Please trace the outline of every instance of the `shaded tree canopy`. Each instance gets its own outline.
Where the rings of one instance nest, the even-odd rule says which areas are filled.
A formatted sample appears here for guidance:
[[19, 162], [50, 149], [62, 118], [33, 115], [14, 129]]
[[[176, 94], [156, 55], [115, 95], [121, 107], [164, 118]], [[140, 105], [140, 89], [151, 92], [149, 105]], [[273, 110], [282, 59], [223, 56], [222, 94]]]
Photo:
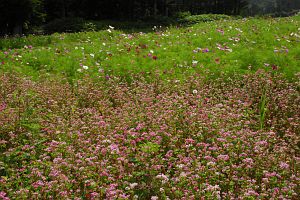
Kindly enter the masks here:
[[96, 20], [106, 19], [121, 20], [139, 20], [151, 17], [162, 16], [170, 16], [179, 11], [188, 11], [193, 14], [210, 13], [234, 15], [253, 15], [269, 13], [274, 13], [278, 15], [287, 12], [291, 12], [300, 8], [300, 0], [125, 0], [41, 0], [0, 0], [0, 34], [22, 32], [21, 28], [25, 25], [29, 26], [40, 25], [56, 19], [64, 18], [77, 17]]

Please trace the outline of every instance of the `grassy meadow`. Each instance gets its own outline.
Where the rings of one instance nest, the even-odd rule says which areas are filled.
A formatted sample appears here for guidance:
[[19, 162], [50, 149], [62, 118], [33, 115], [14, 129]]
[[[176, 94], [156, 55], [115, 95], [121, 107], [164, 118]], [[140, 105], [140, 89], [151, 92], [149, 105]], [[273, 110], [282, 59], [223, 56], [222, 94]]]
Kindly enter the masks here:
[[152, 199], [296, 199], [300, 194], [300, 78], [300, 15], [286, 18], [251, 18], [215, 21], [180, 27], [154, 27], [146, 32], [126, 32], [109, 27], [104, 31], [75, 33], [0, 39], [0, 199]]

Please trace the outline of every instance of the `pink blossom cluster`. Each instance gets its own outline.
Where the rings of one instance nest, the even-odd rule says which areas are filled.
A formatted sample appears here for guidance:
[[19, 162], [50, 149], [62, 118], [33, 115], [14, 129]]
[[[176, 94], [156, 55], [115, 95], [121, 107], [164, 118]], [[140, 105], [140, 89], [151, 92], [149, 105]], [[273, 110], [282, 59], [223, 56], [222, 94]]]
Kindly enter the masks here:
[[[300, 173], [299, 168], [299, 132], [300, 109], [299, 82], [289, 82], [279, 75], [258, 71], [257, 73], [227, 78], [219, 78], [209, 81], [202, 75], [195, 75], [181, 81], [173, 80], [166, 81], [158, 74], [147, 81], [145, 76], [132, 74], [133, 81], [127, 84], [122, 77], [113, 76], [96, 81], [87, 76], [72, 85], [64, 80], [49, 79], [35, 82], [17, 75], [7, 74], [0, 75], [0, 102], [2, 106], [0, 114], [0, 175], [0, 199], [177, 199], [296, 199], [299, 194]], [[265, 117], [263, 123], [261, 116], [262, 98], [266, 98]]]

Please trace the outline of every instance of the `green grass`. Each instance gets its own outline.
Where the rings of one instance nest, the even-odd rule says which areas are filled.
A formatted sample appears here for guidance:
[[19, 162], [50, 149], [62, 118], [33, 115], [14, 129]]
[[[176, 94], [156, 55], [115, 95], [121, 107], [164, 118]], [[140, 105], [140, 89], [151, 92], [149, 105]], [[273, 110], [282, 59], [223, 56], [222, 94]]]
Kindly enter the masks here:
[[[126, 75], [133, 72], [138, 73], [142, 72], [151, 73], [158, 71], [163, 74], [167, 74], [181, 78], [191, 74], [198, 73], [209, 70], [218, 74], [222, 72], [229, 75], [233, 72], [244, 73], [253, 72], [261, 68], [267, 70], [283, 73], [286, 77], [291, 78], [300, 71], [300, 41], [299, 16], [289, 17], [290, 18], [262, 19], [258, 18], [218, 21], [201, 23], [189, 27], [181, 28], [172, 27], [147, 33], [136, 33], [128, 34], [114, 29], [111, 33], [107, 31], [64, 34], [55, 34], [48, 36], [31, 36], [19, 38], [0, 39], [0, 58], [2, 71], [14, 70], [37, 79], [42, 74], [59, 75], [71, 77], [76, 79], [87, 73], [96, 77], [111, 74]], [[86, 70], [82, 69], [82, 65], [90, 67]], [[206, 49], [210, 50], [203, 53]]]

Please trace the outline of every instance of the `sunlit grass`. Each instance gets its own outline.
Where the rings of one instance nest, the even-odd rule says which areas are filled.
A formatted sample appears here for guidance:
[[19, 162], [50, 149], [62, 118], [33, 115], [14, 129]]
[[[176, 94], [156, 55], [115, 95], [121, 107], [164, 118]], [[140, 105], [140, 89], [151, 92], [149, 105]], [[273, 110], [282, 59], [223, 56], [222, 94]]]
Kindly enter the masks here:
[[89, 66], [89, 70], [84, 72], [96, 74], [103, 69], [105, 74], [115, 73], [120, 74], [126, 73], [127, 70], [137, 72], [147, 72], [171, 70], [176, 72], [180, 77], [183, 72], [192, 73], [207, 70], [230, 72], [234, 71], [243, 73], [260, 69], [272, 70], [272, 66], [276, 66], [276, 70], [290, 77], [299, 71], [299, 42], [300, 38], [299, 21], [296, 16], [289, 18], [267, 19], [243, 19], [202, 23], [186, 28], [179, 28], [172, 27], [150, 33], [138, 33], [126, 34], [116, 30], [96, 32], [65, 34], [55, 34], [51, 36], [39, 36], [20, 39], [2, 40], [2, 44], [11, 42], [11, 47], [14, 47], [14, 40], [28, 41], [28, 45], [21, 49], [3, 50], [0, 55], [2, 70], [13, 68], [27, 75], [37, 76], [45, 71], [49, 73], [58, 74], [74, 69], [73, 75], [80, 73], [82, 65]]

